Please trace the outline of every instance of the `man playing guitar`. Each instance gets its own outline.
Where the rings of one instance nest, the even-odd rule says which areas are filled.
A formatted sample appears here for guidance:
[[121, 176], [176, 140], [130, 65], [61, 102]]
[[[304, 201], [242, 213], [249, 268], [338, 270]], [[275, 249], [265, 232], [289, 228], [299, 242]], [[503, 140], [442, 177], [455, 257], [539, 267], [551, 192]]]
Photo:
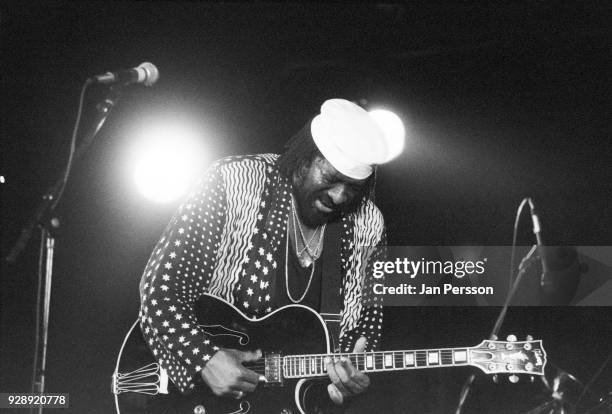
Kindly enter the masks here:
[[[243, 351], [218, 346], [215, 336], [196, 320], [194, 305], [202, 294], [214, 295], [230, 303], [250, 319], [262, 318], [285, 305], [300, 304], [321, 312], [331, 308], [339, 323], [337, 350], [343, 352], [375, 351], [381, 342], [382, 304], [372, 291], [372, 272], [368, 270], [370, 248], [385, 244], [384, 219], [372, 200], [375, 167], [398, 155], [389, 139], [367, 112], [356, 104], [342, 99], [332, 99], [323, 103], [320, 113], [288, 142], [284, 153], [231, 157], [217, 161], [208, 171], [177, 211], [151, 255], [140, 284], [141, 306], [139, 318], [144, 337], [155, 359], [180, 391], [187, 394], [201, 378], [215, 395], [239, 399], [254, 391], [264, 378], [242, 364], [262, 358], [260, 350]], [[352, 396], [363, 392], [369, 387], [369, 378], [345, 358], [334, 360], [328, 357], [325, 362], [330, 381], [327, 389], [331, 400], [339, 405]], [[338, 278], [333, 280], [324, 269], [337, 269]], [[330, 259], [324, 251], [335, 248], [338, 254]]]

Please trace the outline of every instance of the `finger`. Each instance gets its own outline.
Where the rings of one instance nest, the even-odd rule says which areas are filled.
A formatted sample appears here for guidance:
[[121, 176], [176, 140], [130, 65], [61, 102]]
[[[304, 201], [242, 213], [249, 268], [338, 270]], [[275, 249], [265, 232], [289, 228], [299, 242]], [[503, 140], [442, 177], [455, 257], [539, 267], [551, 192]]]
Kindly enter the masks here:
[[260, 379], [260, 375], [253, 371], [247, 368], [242, 367], [244, 368], [241, 369], [241, 373], [238, 379], [250, 384], [251, 384], [255, 386], [259, 383]]
[[244, 396], [245, 395], [244, 392], [240, 391], [236, 391], [231, 395], [236, 399], [242, 399]]
[[354, 381], [362, 386], [364, 390], [369, 387], [370, 383], [370, 379], [367, 375], [360, 371], [355, 371], [355, 375], [353, 377], [353, 381]]
[[255, 391], [257, 384], [254, 384], [250, 382], [244, 381], [237, 381], [236, 384], [231, 387], [232, 391], [235, 392], [250, 392], [248, 393]]
[[330, 383], [327, 388], [330, 399], [337, 405], [341, 405], [343, 402], [344, 398], [342, 394], [338, 389], [333, 383]]
[[262, 352], [261, 350], [258, 350], [254, 351], [237, 351], [237, 355], [239, 360], [242, 362], [252, 362], [257, 360], [262, 357]]
[[[236, 351], [238, 360], [243, 363], [248, 362], [252, 362], [257, 360], [262, 357], [262, 353], [260, 349], [255, 351]], [[249, 369], [245, 367], [243, 367], [240, 374], [239, 379], [252, 384], [256, 385], [260, 380], [260, 375]]]
[[369, 377], [362, 372], [357, 369], [353, 366], [350, 358], [342, 357], [341, 361], [345, 363], [346, 368], [350, 378], [354, 381], [362, 386], [362, 387], [367, 388], [370, 384]]
[[349, 393], [344, 386], [337, 373], [335, 364], [332, 358], [326, 356], [326, 360], [325, 358], [327, 372], [332, 382], [340, 393], [350, 394]]
[[366, 349], [367, 341], [366, 337], [362, 336], [356, 341], [354, 348], [353, 353], [360, 353], [365, 351]]
[[364, 387], [359, 382], [355, 381], [356, 372], [349, 360], [345, 358], [341, 358], [341, 361], [335, 364], [335, 370], [343, 386], [352, 394], [356, 394], [360, 393], [364, 391]]

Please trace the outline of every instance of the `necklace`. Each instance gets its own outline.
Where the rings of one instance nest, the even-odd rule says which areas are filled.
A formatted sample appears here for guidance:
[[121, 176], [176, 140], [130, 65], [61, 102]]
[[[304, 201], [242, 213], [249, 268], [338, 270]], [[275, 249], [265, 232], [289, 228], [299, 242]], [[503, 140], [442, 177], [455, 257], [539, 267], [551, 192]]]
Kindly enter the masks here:
[[[320, 256], [320, 251], [322, 243], [321, 244], [324, 233], [326, 224], [322, 226], [317, 228], [313, 233], [310, 239], [306, 241], [299, 219], [294, 212], [293, 215], [293, 224], [295, 246], [296, 254], [300, 257], [306, 251], [310, 257], [315, 259]], [[311, 244], [315, 237], [318, 231], [319, 233], [319, 238], [316, 245], [314, 249], [311, 248]], [[297, 228], [300, 230], [300, 234], [301, 240], [304, 246], [301, 250], [299, 247], [298, 242]], [[297, 222], [297, 226], [295, 225]]]
[[317, 232], [314, 232], [311, 238], [308, 242], [304, 242], [304, 238], [301, 227], [300, 228], [300, 234], [302, 238], [302, 240], [304, 244], [304, 248], [300, 250], [298, 244], [297, 227], [295, 223], [297, 222], [296, 218], [295, 217], [295, 213], [292, 209], [293, 230], [294, 234], [295, 250], [298, 257], [302, 255], [308, 248], [309, 245], [312, 241], [316, 233]]
[[289, 254], [288, 256], [289, 242], [289, 231], [287, 227], [286, 242], [286, 246], [285, 269], [285, 282], [286, 292], [288, 297], [293, 304], [297, 304], [301, 303], [304, 299], [310, 287], [313, 278], [315, 267], [315, 259], [312, 263], [312, 267], [308, 283], [303, 293], [299, 299], [294, 299], [291, 294], [289, 288], [288, 265], [288, 260]]
[[[293, 195], [291, 195], [292, 210], [294, 237], [296, 254], [299, 258], [306, 250], [311, 259], [316, 260], [321, 254], [322, 241], [326, 226], [326, 222], [321, 226], [317, 227], [308, 241], [307, 241], [298, 216], [297, 215]], [[304, 246], [301, 250], [298, 245], [297, 230], [298, 228], [300, 233], [301, 239]], [[312, 250], [311, 244], [315, 237], [318, 231], [319, 233], [319, 237], [316, 246]], [[296, 222], [297, 224], [297, 228], [296, 230]]]

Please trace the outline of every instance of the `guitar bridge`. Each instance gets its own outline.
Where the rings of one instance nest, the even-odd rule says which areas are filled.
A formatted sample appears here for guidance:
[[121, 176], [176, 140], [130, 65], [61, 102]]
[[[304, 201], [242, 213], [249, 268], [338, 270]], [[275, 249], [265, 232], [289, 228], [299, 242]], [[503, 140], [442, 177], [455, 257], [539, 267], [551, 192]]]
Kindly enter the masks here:
[[281, 386], [283, 382], [282, 367], [282, 358], [280, 353], [266, 353], [264, 358], [265, 360], [265, 377], [266, 385], [271, 386]]

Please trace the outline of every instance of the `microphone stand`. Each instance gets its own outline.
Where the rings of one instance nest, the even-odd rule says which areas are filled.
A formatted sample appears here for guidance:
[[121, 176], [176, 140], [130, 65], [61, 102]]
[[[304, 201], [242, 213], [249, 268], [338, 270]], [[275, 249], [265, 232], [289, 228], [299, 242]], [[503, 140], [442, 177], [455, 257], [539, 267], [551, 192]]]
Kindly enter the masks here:
[[[38, 269], [34, 362], [32, 384], [32, 393], [43, 394], [45, 389], [48, 332], [54, 255], [56, 243], [56, 233], [60, 226], [60, 221], [55, 215], [55, 208], [60, 197], [67, 178], [66, 174], [70, 166], [70, 162], [62, 173], [59, 179], [45, 192], [39, 205], [34, 214], [23, 228], [17, 241], [5, 259], [9, 263], [14, 263], [25, 248], [31, 238], [35, 228], [39, 226], [41, 235]], [[91, 145], [95, 137], [104, 124], [112, 109], [120, 97], [120, 89], [112, 87], [103, 101], [96, 105], [95, 127], [85, 136], [74, 153], [73, 161], [81, 159]], [[41, 404], [37, 409], [38, 414], [42, 412], [43, 408]], [[88, 86], [92, 82], [88, 80], [84, 87]], [[30, 412], [35, 411], [34, 407]]]
[[[518, 268], [518, 273], [513, 283], [491, 333], [489, 337], [490, 340], [497, 340], [497, 336], [502, 325], [509, 306], [526, 271], [533, 262], [539, 259], [539, 256], [533, 254], [538, 250], [538, 245], [534, 245], [521, 261]], [[460, 414], [476, 376], [475, 374], [470, 374], [470, 375], [465, 382], [460, 394], [458, 406], [454, 414]], [[515, 380], [519, 380], [517, 376]]]

